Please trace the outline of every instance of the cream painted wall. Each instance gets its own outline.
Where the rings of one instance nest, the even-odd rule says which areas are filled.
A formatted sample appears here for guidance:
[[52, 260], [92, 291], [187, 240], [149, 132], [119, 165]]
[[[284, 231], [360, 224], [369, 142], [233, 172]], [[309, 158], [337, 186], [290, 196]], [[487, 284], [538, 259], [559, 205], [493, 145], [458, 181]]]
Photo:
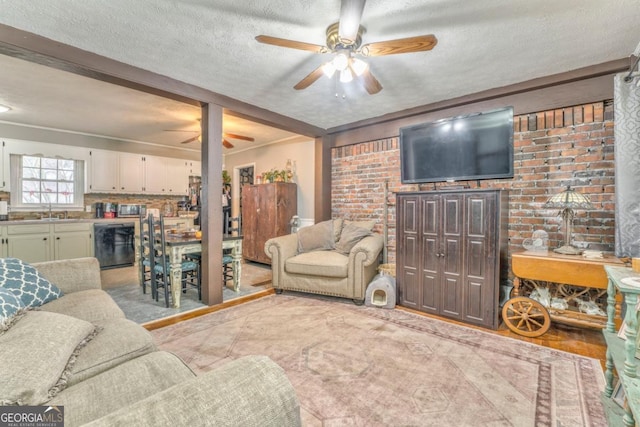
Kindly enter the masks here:
[[285, 169], [287, 159], [291, 159], [295, 162], [294, 175], [294, 181], [297, 185], [298, 199], [298, 215], [303, 225], [314, 224], [314, 140], [304, 137], [298, 137], [294, 139], [279, 142], [244, 151], [225, 155], [223, 161], [223, 168], [227, 170], [232, 177], [232, 214], [236, 216], [239, 209], [240, 192], [237, 183], [238, 177], [237, 168], [253, 166], [256, 176], [273, 168], [278, 169]]

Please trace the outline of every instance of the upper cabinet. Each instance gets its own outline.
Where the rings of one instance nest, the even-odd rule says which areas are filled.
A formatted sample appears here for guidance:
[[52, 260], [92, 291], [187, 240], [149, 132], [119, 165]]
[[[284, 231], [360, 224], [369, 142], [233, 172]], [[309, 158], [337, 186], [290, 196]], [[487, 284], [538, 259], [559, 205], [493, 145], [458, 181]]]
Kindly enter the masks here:
[[201, 176], [202, 172], [201, 171], [201, 162], [199, 161], [195, 161], [187, 160], [186, 162], [187, 172], [187, 176]]
[[89, 170], [90, 181], [88, 187], [88, 192], [102, 192], [139, 194], [188, 195], [188, 177], [196, 167], [193, 163], [197, 163], [198, 173], [200, 162], [193, 162], [188, 160], [110, 151], [104, 150], [91, 150], [91, 160]]
[[188, 176], [186, 172], [187, 165], [187, 161], [180, 159], [169, 158], [150, 156], [145, 156], [145, 184], [144, 193], [178, 195], [187, 195], [188, 191]]
[[118, 190], [118, 169], [119, 165], [118, 158], [119, 152], [101, 150], [91, 150], [90, 154], [89, 179], [88, 192], [114, 192]]
[[144, 171], [143, 156], [138, 154], [126, 153], [104, 150], [91, 150], [90, 155], [90, 160], [89, 175], [90, 179], [88, 187], [88, 192], [142, 193], [144, 188]]
[[145, 177], [144, 166], [144, 156], [139, 154], [125, 153], [119, 153], [119, 170], [118, 174], [119, 180], [119, 184], [118, 191], [124, 193], [130, 193], [135, 194], [143, 192], [145, 187], [144, 182]]

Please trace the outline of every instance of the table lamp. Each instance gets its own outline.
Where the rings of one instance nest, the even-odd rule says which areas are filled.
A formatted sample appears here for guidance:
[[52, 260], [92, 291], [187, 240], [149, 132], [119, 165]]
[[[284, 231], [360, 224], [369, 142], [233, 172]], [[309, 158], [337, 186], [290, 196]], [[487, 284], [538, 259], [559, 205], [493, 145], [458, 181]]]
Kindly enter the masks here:
[[564, 241], [564, 245], [558, 248], [554, 249], [554, 252], [571, 255], [579, 255], [581, 250], [571, 245], [571, 231], [574, 214], [574, 209], [592, 209], [593, 207], [588, 197], [582, 194], [576, 192], [567, 186], [566, 190], [551, 197], [544, 205], [545, 208], [557, 208], [562, 210], [558, 213], [562, 215], [565, 235]]

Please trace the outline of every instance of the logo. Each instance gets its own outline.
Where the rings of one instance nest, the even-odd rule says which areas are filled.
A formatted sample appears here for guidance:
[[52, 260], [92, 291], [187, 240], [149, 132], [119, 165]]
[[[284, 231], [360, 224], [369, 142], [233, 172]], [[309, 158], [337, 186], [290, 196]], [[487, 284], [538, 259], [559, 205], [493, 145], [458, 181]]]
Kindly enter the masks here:
[[64, 406], [0, 406], [0, 427], [64, 427]]

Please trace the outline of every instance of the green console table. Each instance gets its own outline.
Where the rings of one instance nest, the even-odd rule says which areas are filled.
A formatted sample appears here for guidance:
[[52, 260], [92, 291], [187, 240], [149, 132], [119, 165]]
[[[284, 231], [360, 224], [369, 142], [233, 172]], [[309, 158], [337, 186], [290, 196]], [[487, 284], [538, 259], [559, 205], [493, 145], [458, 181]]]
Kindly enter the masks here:
[[[636, 357], [638, 329], [638, 316], [637, 305], [640, 293], [640, 287], [632, 286], [622, 283], [623, 279], [631, 277], [640, 279], [640, 274], [627, 267], [605, 265], [605, 270], [608, 278], [607, 299], [607, 322], [603, 333], [607, 344], [605, 377], [606, 383], [604, 392], [603, 401], [611, 425], [620, 425], [620, 418], [625, 426], [632, 427], [636, 425], [635, 420], [640, 420], [640, 370], [637, 365], [639, 361]], [[617, 334], [615, 319], [620, 309], [616, 305], [616, 294], [623, 294], [626, 310], [624, 320], [626, 336], [626, 340], [621, 339]], [[626, 398], [623, 412], [612, 400], [614, 387], [614, 371], [617, 372], [618, 377]]]

